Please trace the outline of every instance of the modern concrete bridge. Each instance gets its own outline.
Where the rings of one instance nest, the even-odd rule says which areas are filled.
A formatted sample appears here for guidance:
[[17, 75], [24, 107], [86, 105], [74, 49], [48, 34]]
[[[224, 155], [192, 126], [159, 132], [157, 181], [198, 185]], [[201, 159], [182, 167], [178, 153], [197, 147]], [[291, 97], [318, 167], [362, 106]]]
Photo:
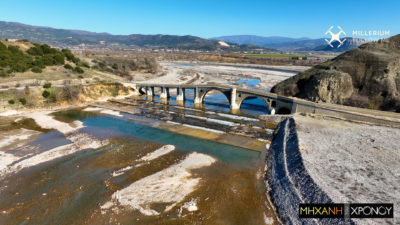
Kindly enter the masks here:
[[176, 90], [176, 100], [178, 104], [182, 104], [185, 100], [185, 91], [191, 89], [194, 91], [194, 103], [196, 107], [201, 107], [207, 94], [212, 90], [216, 90], [224, 94], [227, 98], [230, 104], [231, 110], [236, 110], [240, 109], [242, 102], [246, 99], [259, 98], [263, 100], [266, 104], [270, 113], [275, 115], [275, 112], [279, 114], [286, 114], [295, 113], [296, 109], [293, 106], [293, 99], [276, 95], [277, 94], [270, 93], [263, 91], [239, 88], [235, 86], [223, 85], [201, 85], [179, 84], [174, 85], [172, 84], [153, 84], [137, 83], [134, 88], [141, 94], [145, 94], [150, 97], [153, 97], [158, 90], [160, 93], [160, 98], [165, 101], [170, 98], [171, 88]]

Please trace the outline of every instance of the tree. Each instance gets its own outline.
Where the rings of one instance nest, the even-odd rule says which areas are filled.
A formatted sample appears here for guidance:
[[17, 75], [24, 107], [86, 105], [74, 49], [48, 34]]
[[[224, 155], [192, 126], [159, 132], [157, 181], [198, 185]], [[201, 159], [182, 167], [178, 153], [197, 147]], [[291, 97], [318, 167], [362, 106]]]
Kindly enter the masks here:
[[43, 88], [47, 88], [46, 89], [50, 88], [52, 84], [50, 83], [45, 83], [43, 86]]
[[46, 90], [44, 90], [42, 94], [42, 95], [44, 98], [48, 98], [50, 96], [50, 92], [49, 92]]
[[32, 68], [31, 71], [35, 73], [42, 73], [42, 69], [39, 67], [36, 66]]
[[65, 63], [64, 58], [65, 58], [64, 55], [58, 54], [54, 56], [54, 61], [55, 59], [56, 64], [61, 65]]
[[65, 63], [64, 68], [69, 70], [73, 70], [73, 67], [71, 65], [67, 64], [66, 65]]
[[20, 98], [19, 101], [22, 105], [25, 105], [27, 101], [26, 100], [25, 98]]
[[74, 68], [75, 72], [76, 72], [80, 74], [83, 74], [84, 72], [85, 71], [81, 68], [77, 66], [76, 68], [75, 66], [75, 70]]

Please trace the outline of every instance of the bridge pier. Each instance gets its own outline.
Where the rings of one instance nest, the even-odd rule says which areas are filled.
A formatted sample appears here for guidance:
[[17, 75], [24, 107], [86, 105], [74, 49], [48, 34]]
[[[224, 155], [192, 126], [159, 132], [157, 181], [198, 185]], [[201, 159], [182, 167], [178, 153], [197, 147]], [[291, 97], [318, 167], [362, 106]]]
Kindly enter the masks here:
[[197, 105], [201, 105], [202, 103], [203, 98], [202, 97], [204, 96], [201, 96], [202, 89], [201, 91], [200, 88], [196, 87], [194, 93], [194, 104]]
[[177, 95], [176, 99], [177, 105], [182, 106], [186, 105], [185, 104], [185, 89], [180, 87], [178, 87], [177, 90]]
[[164, 98], [165, 99], [170, 98], [169, 88], [165, 87], [161, 87], [161, 91], [160, 98]]
[[176, 100], [179, 101], [184, 101], [185, 99], [185, 89], [183, 88], [178, 87], [177, 90], [177, 95]]
[[154, 87], [146, 87], [146, 92], [147, 96], [151, 96], [152, 98], [155, 94], [154, 89]]
[[231, 95], [230, 104], [230, 109], [233, 111], [238, 111], [240, 108], [240, 106], [237, 101], [238, 95], [237, 97], [237, 92], [236, 88], [232, 88], [231, 91], [230, 97]]

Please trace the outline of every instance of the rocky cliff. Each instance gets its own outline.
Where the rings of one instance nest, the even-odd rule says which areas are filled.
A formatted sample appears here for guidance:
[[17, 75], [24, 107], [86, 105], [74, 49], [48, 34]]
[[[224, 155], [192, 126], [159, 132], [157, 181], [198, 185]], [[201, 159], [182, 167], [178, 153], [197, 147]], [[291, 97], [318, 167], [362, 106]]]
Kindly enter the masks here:
[[335, 58], [296, 75], [275, 85], [271, 91], [278, 94], [302, 98], [317, 102], [321, 101], [324, 102], [349, 105], [353, 106], [393, 111], [400, 112], [400, 34], [387, 39], [361, 45], [356, 49], [343, 53]]

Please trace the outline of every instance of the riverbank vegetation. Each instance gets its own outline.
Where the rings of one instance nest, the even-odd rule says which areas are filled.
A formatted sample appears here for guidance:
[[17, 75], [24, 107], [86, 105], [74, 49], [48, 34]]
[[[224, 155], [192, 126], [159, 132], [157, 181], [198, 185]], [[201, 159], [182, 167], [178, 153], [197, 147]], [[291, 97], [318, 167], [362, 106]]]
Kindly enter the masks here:
[[[75, 72], [80, 73], [85, 72], [79, 67], [88, 65], [84, 62], [80, 62], [82, 61], [67, 49], [60, 50], [53, 48], [46, 44], [32, 43], [26, 40], [21, 41], [11, 42], [0, 40], [0, 77], [5, 77], [13, 75], [14, 73], [23, 72], [30, 70], [35, 73], [42, 73], [43, 69], [49, 66], [65, 65], [65, 66], [69, 65]], [[76, 65], [74, 69], [70, 64]]]
[[55, 86], [44, 85], [48, 88], [26, 88], [22, 90], [14, 89], [4, 91], [0, 91], [0, 105], [7, 109], [35, 108], [40, 107], [49, 107], [80, 104], [97, 100], [104, 98], [113, 97], [129, 94], [129, 90], [118, 82], [113, 84], [77, 85]]

